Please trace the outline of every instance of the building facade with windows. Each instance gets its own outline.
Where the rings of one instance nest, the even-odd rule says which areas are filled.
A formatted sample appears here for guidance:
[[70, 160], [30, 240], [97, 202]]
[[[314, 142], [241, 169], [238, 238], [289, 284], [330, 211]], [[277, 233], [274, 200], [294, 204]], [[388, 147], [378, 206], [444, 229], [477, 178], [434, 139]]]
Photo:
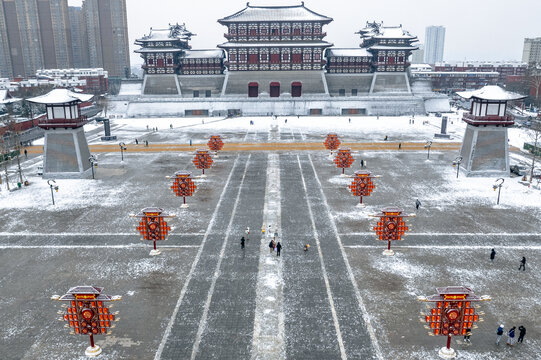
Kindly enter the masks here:
[[522, 61], [527, 64], [541, 64], [541, 36], [536, 38], [525, 38], [524, 43]]
[[127, 19], [126, 0], [83, 0], [82, 9], [87, 37], [89, 53], [89, 66], [93, 68], [103, 68], [108, 71], [110, 77], [123, 78], [130, 74], [129, 43], [128, 34]]
[[18, 76], [28, 77], [33, 75], [38, 69], [47, 68], [67, 68], [72, 67], [71, 36], [69, 21], [67, 0], [28, 0], [24, 1], [8, 0], [1, 0], [0, 7], [0, 75], [11, 78]]
[[446, 29], [442, 26], [428, 26], [425, 31], [425, 39], [424, 62], [427, 64], [435, 64], [443, 61], [445, 39], [445, 35]]
[[[324, 27], [334, 19], [308, 9], [303, 2], [299, 5], [287, 6], [254, 6], [248, 3], [244, 9], [217, 21], [226, 28], [224, 36], [227, 41], [210, 50], [192, 49], [189, 43], [193, 35], [184, 25], [171, 25], [164, 29], [153, 29], [134, 43], [141, 48], [135, 50], [143, 59], [144, 80], [141, 86], [141, 94], [146, 103], [154, 97], [176, 97], [177, 101], [186, 98], [204, 98], [210, 103], [200, 104], [210, 109], [208, 114], [237, 113], [252, 113], [275, 114], [279, 113], [312, 114], [340, 113], [349, 114], [383, 113], [387, 111], [410, 113], [423, 111], [422, 99], [415, 98], [411, 90], [407, 71], [411, 52], [417, 49], [417, 38], [399, 26], [387, 26], [382, 23], [368, 23], [358, 32], [361, 42], [359, 48], [334, 48], [332, 43], [326, 41], [327, 34]], [[390, 110], [383, 102], [376, 104], [367, 98], [378, 95], [394, 95], [393, 100], [407, 99], [408, 106]], [[344, 101], [357, 103], [347, 105], [329, 104], [328, 99], [339, 96]], [[207, 114], [198, 108], [189, 110], [186, 114]], [[134, 111], [142, 106], [129, 106]], [[257, 100], [259, 105], [252, 104], [251, 100]], [[320, 101], [311, 106], [310, 101]]]

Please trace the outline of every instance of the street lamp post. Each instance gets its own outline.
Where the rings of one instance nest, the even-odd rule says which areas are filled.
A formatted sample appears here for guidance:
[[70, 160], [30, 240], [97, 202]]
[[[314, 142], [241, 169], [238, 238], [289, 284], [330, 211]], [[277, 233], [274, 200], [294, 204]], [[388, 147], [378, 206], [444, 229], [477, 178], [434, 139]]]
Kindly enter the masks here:
[[121, 153], [121, 161], [123, 161], [123, 152], [127, 150], [127, 148], [125, 144], [126, 143], [121, 142], [120, 144], [119, 142], [119, 145]]
[[59, 188], [56, 184], [55, 180], [51, 179], [47, 181], [48, 185], [50, 186], [52, 199], [52, 204], [55, 205], [54, 195], [53, 188], [57, 193]]
[[463, 159], [463, 157], [462, 156], [458, 156], [453, 162], [453, 166], [457, 168], [457, 172], [456, 176], [458, 179], [459, 175], [459, 170], [461, 162]]
[[89, 161], [91, 165], [92, 171], [92, 179], [95, 179], [94, 168], [95, 164], [97, 164], [97, 159], [95, 155], [91, 155], [89, 158]]
[[425, 145], [424, 147], [427, 149], [427, 160], [429, 160], [430, 154], [430, 150], [432, 143], [432, 141], [428, 140]]
[[498, 178], [493, 186], [494, 192], [498, 187], [498, 193], [497, 204], [499, 204], [500, 198], [501, 189], [503, 184], [505, 180], [502, 178]]

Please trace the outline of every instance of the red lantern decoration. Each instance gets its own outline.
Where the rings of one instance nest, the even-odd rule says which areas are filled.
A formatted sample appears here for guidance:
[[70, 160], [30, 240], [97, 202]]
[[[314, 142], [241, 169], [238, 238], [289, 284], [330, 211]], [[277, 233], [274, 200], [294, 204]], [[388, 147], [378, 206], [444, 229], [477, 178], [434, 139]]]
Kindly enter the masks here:
[[153, 256], [159, 254], [160, 252], [156, 247], [156, 241], [165, 240], [170, 230], [171, 230], [164, 218], [169, 217], [174, 217], [177, 215], [165, 213], [163, 209], [150, 207], [142, 210], [139, 214], [131, 215], [133, 217], [140, 217], [141, 219], [137, 228], [145, 240], [153, 241], [154, 248], [149, 254]]
[[401, 209], [391, 207], [382, 210], [380, 215], [375, 215], [375, 217], [381, 217], [374, 229], [375, 230], [379, 240], [386, 241], [388, 242], [388, 248], [384, 252], [385, 255], [392, 255], [394, 254], [391, 248], [391, 241], [398, 241], [402, 240], [402, 237], [408, 229], [403, 218], [415, 216], [416, 215], [403, 215]]
[[338, 138], [338, 135], [335, 133], [328, 133], [326, 139], [324, 142], [325, 148], [331, 152], [331, 157], [332, 155], [332, 151], [338, 149], [338, 146], [339, 148], [341, 142], [340, 141]]
[[475, 322], [482, 321], [473, 304], [474, 302], [487, 301], [491, 300], [490, 296], [476, 296], [471, 289], [463, 286], [450, 286], [436, 289], [438, 294], [427, 297], [422, 296], [418, 297], [418, 301], [433, 302], [434, 306], [421, 320], [426, 323], [425, 328], [429, 331], [429, 335], [443, 336], [447, 336], [447, 346], [440, 349], [440, 356], [450, 358], [455, 356], [454, 350], [450, 348], [452, 336], [464, 336], [474, 328], [476, 328]]
[[87, 286], [79, 286], [70, 288], [64, 296], [54, 295], [50, 299], [68, 302], [65, 313], [63, 315], [62, 320], [67, 322], [66, 327], [72, 328], [72, 334], [81, 335], [89, 335], [91, 346], [86, 349], [85, 354], [88, 356], [97, 356], [103, 351], [99, 346], [94, 344], [94, 335], [106, 335], [112, 333], [109, 329], [113, 327], [112, 323], [118, 320], [116, 316], [118, 313], [113, 314], [105, 302], [121, 300], [121, 296], [111, 296], [102, 294], [103, 287]]
[[216, 156], [218, 151], [222, 150], [224, 144], [220, 136], [221, 135], [212, 135], [207, 145], [211, 151], [215, 151]]
[[198, 149], [192, 162], [193, 162], [196, 167], [196, 168], [204, 170], [203, 171], [203, 176], [205, 172], [205, 169], [209, 169], [212, 165], [213, 161], [208, 151], [209, 150]]
[[342, 174], [344, 174], [345, 168], [349, 168], [354, 161], [354, 159], [351, 154], [351, 152], [349, 148], [339, 148], [338, 152], [334, 161], [338, 168], [342, 168]]
[[362, 204], [362, 200], [363, 196], [369, 196], [375, 187], [375, 185], [372, 180], [376, 176], [372, 176], [370, 171], [356, 171], [355, 176], [352, 182], [349, 187], [354, 196], [360, 196], [360, 204]]
[[190, 177], [192, 173], [186, 172], [179, 172], [181, 171], [175, 173], [173, 180], [173, 183], [171, 187], [173, 191], [178, 197], [183, 196], [183, 203], [182, 207], [187, 207], [185, 196], [192, 196], [195, 191], [197, 187]]

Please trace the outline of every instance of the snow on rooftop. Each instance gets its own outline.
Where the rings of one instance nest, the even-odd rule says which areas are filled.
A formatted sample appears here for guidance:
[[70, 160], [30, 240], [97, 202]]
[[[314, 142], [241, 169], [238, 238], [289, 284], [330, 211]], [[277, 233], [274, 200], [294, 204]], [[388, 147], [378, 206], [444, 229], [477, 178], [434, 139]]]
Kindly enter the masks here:
[[342, 57], [371, 57], [372, 55], [364, 48], [331, 48], [327, 50], [327, 56]]
[[119, 92], [119, 95], [141, 95], [142, 86], [142, 82], [123, 82], [121, 85]]
[[69, 103], [75, 101], [81, 102], [88, 101], [94, 96], [91, 94], [86, 94], [76, 93], [71, 91], [67, 89], [54, 89], [47, 94], [36, 97], [27, 99], [27, 101], [34, 103], [49, 104], [60, 104]]
[[330, 22], [334, 19], [319, 14], [306, 8], [303, 1], [301, 5], [289, 6], [251, 6], [248, 2], [246, 8], [234, 14], [218, 20], [219, 23], [240, 22], [263, 21], [277, 21], [281, 22], [288, 21], [317, 21]]
[[224, 51], [219, 49], [208, 49], [204, 50], [186, 50], [184, 55], [183, 58], [223, 58], [224, 56]]
[[504, 89], [496, 85], [489, 85], [474, 91], [457, 92], [458, 95], [466, 99], [475, 98], [486, 100], [505, 100], [509, 101], [513, 100], [517, 100], [525, 98], [526, 96], [504, 90]]
[[391, 27], [387, 27], [381, 26], [380, 29], [380, 33], [374, 37], [381, 38], [404, 38], [413, 39], [417, 37], [413, 36], [408, 32], [404, 30], [403, 30], [401, 26]]

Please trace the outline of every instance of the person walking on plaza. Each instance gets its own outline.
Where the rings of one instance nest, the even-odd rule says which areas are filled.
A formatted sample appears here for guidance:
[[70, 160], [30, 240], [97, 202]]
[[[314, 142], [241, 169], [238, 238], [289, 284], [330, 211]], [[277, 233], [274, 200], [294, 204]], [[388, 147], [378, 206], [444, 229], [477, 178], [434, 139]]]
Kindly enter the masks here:
[[280, 242], [277, 242], [276, 247], [277, 252], [277, 256], [280, 256], [280, 253], [282, 246]]
[[490, 258], [490, 259], [493, 264], [494, 260], [496, 253], [494, 247], [491, 251]]
[[415, 204], [416, 210], [418, 210], [421, 205], [421, 203], [417, 198]]
[[519, 336], [517, 342], [522, 343], [523, 343], [523, 340], [526, 333], [526, 331], [525, 327], [521, 325], [518, 329], [519, 329]]
[[138, 145], [139, 142], [137, 138], [135, 140], [136, 145]]
[[145, 139], [145, 147], [148, 147], [148, 143], [149, 144], [147, 139], [146, 141]]
[[245, 231], [246, 236], [246, 240], [249, 241], [250, 229], [248, 226]]
[[363, 167], [364, 169], [364, 161], [362, 158], [360, 164], [362, 169]]
[[242, 237], [241, 238], [241, 249], [244, 249], [245, 247], [245, 240], [244, 236]]
[[525, 267], [526, 259], [524, 256], [520, 262], [522, 264], [520, 265], [518, 270], [520, 271], [522, 269], [524, 271], [525, 271]]
[[400, 143], [399, 142], [398, 149], [401, 150], [402, 144]]
[[272, 254], [274, 249], [273, 239], [272, 241], [271, 239], [268, 246], [269, 246], [270, 253]]
[[466, 332], [464, 336], [464, 342], [467, 343], [471, 343], [471, 342], [470, 338], [472, 333], [470, 328], [468, 328], [467, 327]]
[[507, 345], [512, 346], [514, 346], [515, 342], [515, 332], [516, 326], [513, 326], [508, 332], [508, 334]]
[[497, 345], [501, 344], [500, 343], [501, 338], [504, 332], [504, 325], [502, 324], [498, 327], [497, 332], [496, 346]]
[[28, 155], [27, 149], [24, 149], [25, 160], [26, 159], [28, 158], [27, 153]]

